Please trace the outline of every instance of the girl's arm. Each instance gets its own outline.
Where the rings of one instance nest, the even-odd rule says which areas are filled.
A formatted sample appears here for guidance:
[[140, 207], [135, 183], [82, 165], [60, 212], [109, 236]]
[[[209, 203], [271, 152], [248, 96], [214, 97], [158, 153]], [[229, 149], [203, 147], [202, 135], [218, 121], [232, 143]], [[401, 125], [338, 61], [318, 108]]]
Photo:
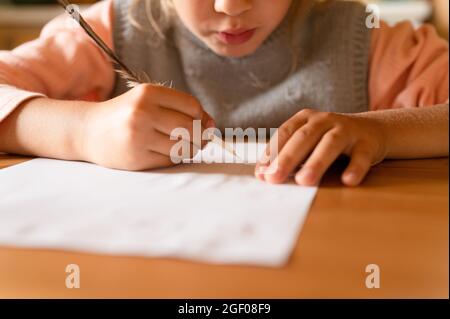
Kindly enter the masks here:
[[404, 22], [391, 27], [382, 21], [380, 29], [373, 29], [372, 36], [370, 64], [369, 90], [371, 110], [378, 110], [392, 108], [421, 107], [448, 103], [449, 95], [449, 52], [448, 42], [439, 37], [432, 25], [425, 25], [415, 30], [410, 22]]
[[[83, 159], [78, 147], [83, 126], [83, 115], [88, 107], [93, 107], [92, 103], [83, 102], [79, 100], [105, 100], [112, 90], [114, 79], [113, 69], [109, 61], [90, 39], [85, 35], [83, 30], [62, 11], [62, 15], [53, 20], [44, 27], [39, 38], [24, 44], [11, 51], [0, 51], [0, 152], [68, 159]], [[87, 20], [108, 45], [112, 46], [112, 1], [106, 0], [90, 7], [84, 15]]]
[[255, 173], [258, 178], [273, 183], [283, 183], [299, 164], [304, 163], [302, 167], [296, 174], [295, 179], [298, 184], [305, 185], [317, 185], [326, 171], [339, 155], [344, 154], [350, 157], [350, 162], [342, 176], [343, 183], [350, 186], [359, 185], [371, 167], [386, 158], [418, 158], [448, 156], [448, 104], [426, 108], [412, 108], [350, 114], [328, 113], [311, 110], [302, 110], [282, 125], [270, 141], [268, 150], [279, 149], [278, 153], [269, 153], [261, 159], [256, 168]]
[[448, 125], [449, 117], [448, 113], [449, 87], [449, 51], [448, 42], [440, 38], [433, 26], [426, 24], [416, 30], [409, 22], [403, 22], [391, 27], [382, 21], [379, 29], [374, 29], [372, 35], [369, 89], [371, 110], [385, 110], [387, 111], [362, 113], [361, 117], [371, 118], [382, 123], [387, 136], [387, 150], [386, 157], [391, 158], [417, 158], [441, 156], [448, 156]]
[[[39, 39], [21, 46], [10, 52], [0, 52], [0, 152], [14, 153], [61, 159], [86, 161], [117, 169], [140, 170], [173, 165], [178, 158], [172, 159], [173, 146], [180, 142], [171, 140], [170, 135], [175, 128], [185, 128], [193, 138], [192, 124], [195, 119], [202, 120], [203, 128], [215, 126], [213, 120], [206, 114], [198, 101], [190, 95], [170, 89], [148, 85], [141, 85], [114, 99], [108, 99], [113, 88], [115, 78], [112, 65], [81, 28], [64, 14], [45, 27]], [[112, 4], [109, 0], [93, 6], [84, 16], [106, 43], [111, 46]], [[192, 142], [183, 140], [191, 150], [191, 155], [204, 145], [196, 145]], [[90, 102], [80, 101], [89, 97]]]
[[203, 129], [216, 125], [193, 96], [167, 88], [143, 84], [115, 98], [102, 102], [64, 101], [45, 98], [35, 98], [25, 102], [0, 124], [0, 151], [59, 159], [87, 161], [111, 168], [130, 170], [141, 170], [176, 165], [179, 154], [171, 154], [179, 141], [170, 139], [171, 134], [176, 127], [186, 129], [191, 139], [182, 141], [191, 148], [189, 156], [191, 156], [207, 143], [203, 140], [201, 145], [194, 145], [193, 120], [201, 120]]
[[[360, 184], [370, 167], [386, 158], [416, 158], [448, 156], [449, 130], [448, 100], [449, 68], [448, 43], [439, 38], [432, 26], [424, 26], [415, 31], [411, 25], [405, 22], [391, 28], [382, 22], [380, 29], [373, 30], [369, 87], [370, 109], [377, 112], [368, 112], [357, 114], [343, 114], [319, 112], [312, 110], [303, 110], [284, 123], [270, 141], [267, 154], [261, 158], [256, 167], [255, 173], [258, 178], [273, 183], [283, 183], [292, 172], [298, 170], [299, 163], [305, 163], [295, 176], [296, 182], [302, 185], [317, 185], [328, 168], [340, 154], [348, 155], [351, 160], [342, 177], [343, 184], [352, 186]], [[270, 154], [271, 149], [279, 152]]]
[[93, 102], [55, 100], [43, 97], [39, 98], [31, 98], [22, 103], [5, 119], [0, 124], [0, 152], [62, 159], [69, 160], [85, 160], [82, 150], [83, 140], [83, 134], [86, 133], [85, 128], [86, 119], [85, 115], [87, 110], [92, 107]]
[[447, 156], [449, 155], [449, 104], [444, 104], [423, 108], [414, 108], [383, 110], [375, 112], [368, 112], [355, 115], [357, 117], [373, 120], [379, 124], [385, 140], [385, 158], [394, 159], [421, 158], [429, 158]]
[[[38, 39], [24, 44], [11, 51], [0, 51], [0, 123], [20, 105], [31, 97], [40, 96], [45, 96], [56, 99], [73, 100], [104, 100], [110, 95], [114, 84], [114, 74], [112, 65], [91, 40], [85, 35], [83, 30], [62, 11], [62, 15], [58, 17], [45, 26]], [[111, 25], [112, 17], [112, 2], [108, 0], [99, 3], [89, 8], [85, 14], [86, 18], [108, 45], [112, 45]]]

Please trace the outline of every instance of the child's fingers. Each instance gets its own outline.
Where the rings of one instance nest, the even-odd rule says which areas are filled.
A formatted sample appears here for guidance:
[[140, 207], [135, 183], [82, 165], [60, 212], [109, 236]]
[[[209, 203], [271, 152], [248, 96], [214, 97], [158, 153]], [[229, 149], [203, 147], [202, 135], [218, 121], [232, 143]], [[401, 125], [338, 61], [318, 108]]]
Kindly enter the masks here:
[[369, 147], [362, 144], [357, 144], [352, 151], [351, 155], [351, 159], [349, 164], [342, 176], [342, 181], [345, 185], [350, 186], [356, 186], [360, 184], [371, 168], [373, 155]]
[[297, 115], [290, 119], [281, 126], [276, 131], [270, 140], [263, 154], [259, 160], [257, 164], [258, 173], [260, 167], [266, 167], [275, 160], [275, 159], [294, 132], [298, 130], [301, 127], [307, 122], [307, 118]]
[[202, 125], [206, 128], [212, 128], [216, 127], [216, 125], [215, 121], [210, 114], [205, 111], [203, 113], [202, 121]]
[[153, 102], [163, 107], [174, 110], [187, 115], [194, 119], [201, 120], [204, 118], [204, 110], [199, 101], [191, 95], [169, 88], [161, 87], [150, 86], [147, 88], [149, 97], [153, 97]]
[[157, 153], [158, 152], [149, 151], [148, 165], [149, 168], [158, 167], [167, 167], [174, 166], [175, 164], [169, 156], [167, 156]]
[[277, 138], [276, 132], [267, 145], [264, 152], [261, 157], [256, 163], [255, 170], [255, 176], [259, 179], [263, 181], [266, 179], [264, 177], [265, 173], [269, 170], [267, 170], [270, 165], [275, 159], [279, 152], [278, 144], [273, 141], [277, 141], [278, 137]]
[[294, 132], [290, 138], [281, 150], [277, 157], [269, 167], [267, 174], [265, 176], [266, 181], [273, 183], [282, 183], [287, 179], [289, 175], [297, 166], [299, 164], [305, 160], [329, 128], [325, 126], [318, 126], [307, 124]]
[[265, 181], [264, 175], [264, 171], [265, 165], [264, 167], [261, 163], [257, 162], [255, 166], [255, 169], [254, 173], [256, 178], [262, 181]]
[[133, 91], [137, 95], [140, 102], [144, 104], [150, 103], [182, 113], [196, 120], [202, 120], [202, 125], [207, 126], [207, 123], [211, 116], [205, 112], [199, 101], [191, 95], [177, 90], [165, 87], [146, 84], [138, 85]]
[[157, 168], [174, 166], [175, 164], [169, 157], [153, 151], [149, 150], [133, 154], [132, 156], [126, 156], [122, 157], [122, 163], [113, 168], [121, 169], [129, 171], [139, 171]]
[[202, 148], [208, 143], [202, 140], [202, 134], [205, 129], [203, 125], [200, 128], [199, 136], [198, 137], [198, 141], [194, 140], [194, 132], [193, 119], [187, 115], [167, 108], [161, 107], [158, 112], [157, 119], [153, 124], [155, 129], [164, 134], [166, 134], [169, 139], [171, 135], [174, 130], [179, 128], [186, 129], [189, 134], [190, 142], [196, 145], [197, 147]]
[[313, 186], [318, 184], [326, 171], [344, 150], [346, 147], [348, 142], [344, 135], [342, 135], [338, 130], [334, 129], [327, 132], [323, 137], [306, 162], [294, 178], [299, 185], [309, 186]]
[[[193, 144], [188, 141], [183, 140], [182, 143], [183, 148], [178, 148], [180, 141], [178, 140], [171, 140], [170, 136], [157, 131], [153, 132], [151, 141], [149, 144], [147, 149], [149, 150], [171, 158], [172, 160], [177, 159], [192, 158], [201, 150], [198, 146]], [[186, 155], [178, 152], [184, 150], [190, 152]]]

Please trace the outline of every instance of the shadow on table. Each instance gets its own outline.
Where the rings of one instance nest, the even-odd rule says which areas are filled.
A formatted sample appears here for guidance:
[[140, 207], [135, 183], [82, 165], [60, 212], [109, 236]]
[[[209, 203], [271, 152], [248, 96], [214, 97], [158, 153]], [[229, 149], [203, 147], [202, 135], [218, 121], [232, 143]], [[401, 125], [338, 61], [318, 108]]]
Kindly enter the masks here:
[[246, 164], [238, 164], [214, 163], [210, 164], [202, 163], [193, 163], [191, 164], [184, 164], [177, 166], [169, 168], [157, 170], [166, 174], [194, 173], [197, 174], [215, 174], [237, 176], [254, 176], [254, 165]]

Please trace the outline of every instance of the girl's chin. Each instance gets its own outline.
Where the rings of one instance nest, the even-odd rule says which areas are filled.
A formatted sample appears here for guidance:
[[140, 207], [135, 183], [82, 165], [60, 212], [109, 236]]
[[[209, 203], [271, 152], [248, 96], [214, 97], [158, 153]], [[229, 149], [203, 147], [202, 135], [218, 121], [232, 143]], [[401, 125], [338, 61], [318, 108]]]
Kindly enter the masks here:
[[250, 43], [243, 45], [226, 45], [219, 43], [213, 43], [207, 46], [216, 54], [220, 56], [227, 57], [236, 58], [240, 58], [253, 54], [258, 48], [258, 46], [252, 45]]

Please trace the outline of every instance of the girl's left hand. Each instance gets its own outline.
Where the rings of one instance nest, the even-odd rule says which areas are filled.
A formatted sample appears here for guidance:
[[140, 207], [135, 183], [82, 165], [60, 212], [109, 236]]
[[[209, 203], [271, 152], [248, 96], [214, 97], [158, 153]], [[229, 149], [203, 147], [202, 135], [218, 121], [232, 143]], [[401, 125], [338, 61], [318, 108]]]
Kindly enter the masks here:
[[[257, 164], [255, 172], [256, 177], [270, 183], [284, 183], [291, 173], [295, 173], [295, 180], [298, 184], [308, 186], [318, 185], [323, 175], [333, 162], [342, 154], [348, 155], [351, 159], [349, 164], [342, 176], [342, 182], [349, 186], [355, 186], [361, 183], [371, 166], [380, 162], [386, 157], [386, 135], [380, 122], [367, 116], [370, 113], [352, 114], [343, 114], [320, 112], [309, 109], [305, 109], [299, 112], [282, 125], [276, 132], [269, 142], [266, 152]], [[305, 163], [297, 173], [298, 165]]]

